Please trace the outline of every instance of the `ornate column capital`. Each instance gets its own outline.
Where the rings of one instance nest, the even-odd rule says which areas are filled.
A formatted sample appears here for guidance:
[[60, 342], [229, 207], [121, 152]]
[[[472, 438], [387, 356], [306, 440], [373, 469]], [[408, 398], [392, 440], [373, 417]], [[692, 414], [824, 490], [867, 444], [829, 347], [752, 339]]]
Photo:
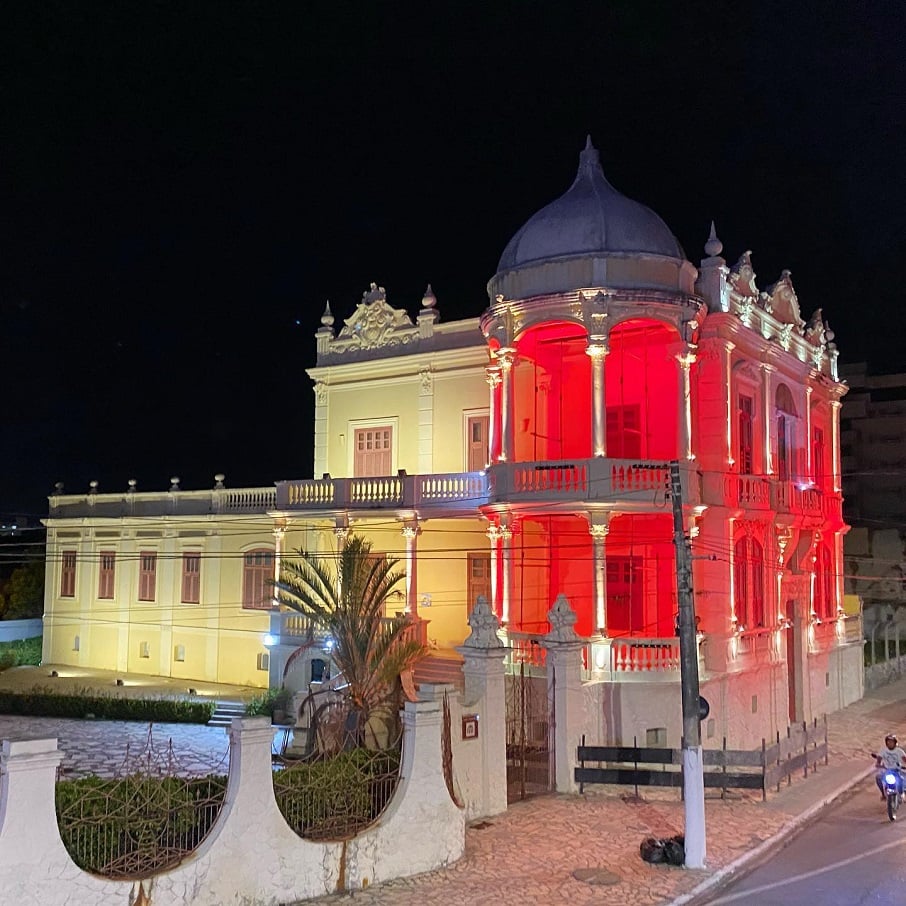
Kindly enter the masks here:
[[502, 347], [497, 350], [496, 359], [502, 369], [506, 371], [511, 370], [514, 364], [515, 364], [516, 352], [515, 348], [509, 347]]

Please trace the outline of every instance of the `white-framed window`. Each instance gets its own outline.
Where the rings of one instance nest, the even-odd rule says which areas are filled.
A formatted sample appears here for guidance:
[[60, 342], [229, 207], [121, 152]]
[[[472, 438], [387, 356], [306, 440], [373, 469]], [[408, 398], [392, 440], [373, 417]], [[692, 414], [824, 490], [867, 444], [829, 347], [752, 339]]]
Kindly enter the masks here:
[[382, 477], [396, 474], [398, 459], [399, 421], [397, 417], [368, 420], [356, 420], [349, 423], [349, 441], [347, 445], [347, 462], [348, 474], [353, 477]]
[[489, 448], [490, 415], [488, 410], [473, 410], [464, 412], [465, 456], [466, 471], [480, 471], [486, 468], [490, 459]]
[[274, 578], [274, 551], [269, 549], [257, 549], [246, 552], [243, 556], [242, 605], [243, 609], [269, 609], [272, 605], [274, 593], [272, 585]]

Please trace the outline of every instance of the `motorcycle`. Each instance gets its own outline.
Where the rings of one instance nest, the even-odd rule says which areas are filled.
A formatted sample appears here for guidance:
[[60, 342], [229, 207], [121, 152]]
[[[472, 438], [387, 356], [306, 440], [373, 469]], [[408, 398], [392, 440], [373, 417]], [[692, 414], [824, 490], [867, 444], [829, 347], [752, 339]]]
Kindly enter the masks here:
[[901, 797], [900, 791], [901, 787], [900, 773], [894, 769], [883, 769], [880, 778], [881, 788], [886, 800], [887, 813], [889, 820], [893, 822], [897, 820], [897, 813]]

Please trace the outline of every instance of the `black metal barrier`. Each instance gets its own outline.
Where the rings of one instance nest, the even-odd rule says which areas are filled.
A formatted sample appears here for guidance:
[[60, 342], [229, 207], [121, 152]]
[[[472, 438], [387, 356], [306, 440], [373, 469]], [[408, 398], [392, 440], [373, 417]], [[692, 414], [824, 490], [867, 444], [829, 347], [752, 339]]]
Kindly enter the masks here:
[[[702, 748], [705, 789], [720, 789], [722, 797], [728, 789], [760, 789], [765, 800], [769, 787], [775, 786], [778, 792], [783, 779], [789, 784], [794, 773], [801, 771], [806, 778], [810, 770], [815, 772], [820, 759], [828, 763], [827, 724], [826, 717], [819, 723], [817, 718], [810, 724], [789, 726], [785, 736], [778, 735], [770, 745], [764, 739], [760, 748], [755, 750], [727, 750], [725, 737], [720, 749]], [[633, 746], [586, 746], [584, 734], [578, 752], [579, 765], [574, 772], [582, 793], [586, 784], [634, 785], [637, 796], [639, 787], [650, 786], [683, 788], [682, 750], [638, 746], [634, 740]]]

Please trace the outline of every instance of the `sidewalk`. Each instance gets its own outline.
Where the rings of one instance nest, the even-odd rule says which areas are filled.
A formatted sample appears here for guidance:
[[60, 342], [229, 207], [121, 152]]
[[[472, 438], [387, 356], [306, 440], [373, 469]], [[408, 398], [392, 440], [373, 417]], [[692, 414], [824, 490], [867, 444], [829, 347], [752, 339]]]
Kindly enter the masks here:
[[873, 771], [869, 754], [892, 729], [906, 734], [906, 679], [871, 692], [861, 701], [828, 718], [830, 763], [805, 779], [800, 777], [762, 803], [760, 798], [706, 799], [707, 869], [694, 871], [642, 862], [637, 846], [646, 836], [664, 836], [683, 831], [683, 807], [675, 791], [647, 791], [640, 802], [614, 792], [615, 788], [582, 796], [551, 795], [511, 806], [506, 814], [476, 824], [467, 830], [465, 857], [451, 867], [349, 894], [306, 901], [327, 906], [353, 900], [358, 904], [471, 906], [525, 903], [614, 904], [634, 906], [687, 903], [782, 840], [829, 802]]

